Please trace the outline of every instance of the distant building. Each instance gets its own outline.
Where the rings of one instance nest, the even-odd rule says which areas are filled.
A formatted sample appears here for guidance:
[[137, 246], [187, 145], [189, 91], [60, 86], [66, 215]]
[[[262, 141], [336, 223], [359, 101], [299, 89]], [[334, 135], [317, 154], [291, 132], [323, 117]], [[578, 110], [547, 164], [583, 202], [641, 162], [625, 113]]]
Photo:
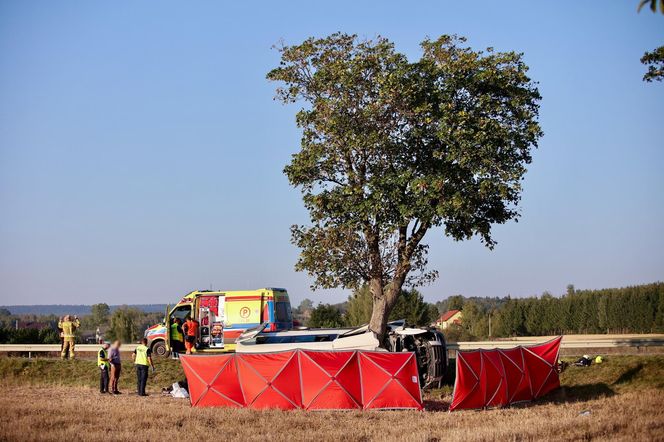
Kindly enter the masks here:
[[454, 309], [456, 310], [450, 310], [442, 314], [435, 322], [435, 326], [442, 329], [446, 329], [453, 325], [460, 325], [462, 320], [462, 311]]

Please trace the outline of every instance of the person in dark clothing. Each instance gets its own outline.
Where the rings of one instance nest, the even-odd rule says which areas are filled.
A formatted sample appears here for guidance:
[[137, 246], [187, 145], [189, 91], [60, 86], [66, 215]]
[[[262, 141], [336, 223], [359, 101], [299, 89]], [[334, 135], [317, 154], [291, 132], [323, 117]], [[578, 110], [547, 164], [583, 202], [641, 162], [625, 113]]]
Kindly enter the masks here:
[[135, 365], [137, 373], [137, 392], [139, 396], [147, 396], [146, 391], [145, 391], [148, 378], [148, 366], [152, 367], [153, 373], [155, 370], [151, 355], [151, 350], [147, 345], [148, 342], [146, 338], [143, 338], [140, 343], [134, 351], [132, 355]]
[[591, 356], [585, 355], [583, 357], [578, 360], [574, 363], [575, 366], [586, 367], [590, 366], [592, 362], [592, 361], [590, 357]]
[[100, 371], [100, 393], [104, 394], [109, 393], [109, 377], [110, 365], [108, 356], [108, 352], [109, 344], [104, 342], [98, 352], [98, 367]]

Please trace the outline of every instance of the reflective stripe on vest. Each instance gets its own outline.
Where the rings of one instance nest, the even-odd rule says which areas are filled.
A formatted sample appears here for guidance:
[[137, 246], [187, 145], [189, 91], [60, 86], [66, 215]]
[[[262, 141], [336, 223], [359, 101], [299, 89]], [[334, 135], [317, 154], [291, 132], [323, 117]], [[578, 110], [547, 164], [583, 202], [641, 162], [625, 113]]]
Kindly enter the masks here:
[[59, 324], [63, 331], [63, 334], [65, 338], [73, 338], [75, 337], [75, 333], [76, 325], [74, 322], [70, 321], [64, 321]]
[[135, 352], [136, 350], [135, 364], [138, 365], [148, 365], [148, 361], [147, 356], [148, 347], [142, 344], [137, 346]]
[[105, 366], [108, 368], [110, 364], [108, 360], [104, 361], [101, 359], [107, 359], [108, 357], [105, 349], [101, 348], [98, 352], [98, 367]]

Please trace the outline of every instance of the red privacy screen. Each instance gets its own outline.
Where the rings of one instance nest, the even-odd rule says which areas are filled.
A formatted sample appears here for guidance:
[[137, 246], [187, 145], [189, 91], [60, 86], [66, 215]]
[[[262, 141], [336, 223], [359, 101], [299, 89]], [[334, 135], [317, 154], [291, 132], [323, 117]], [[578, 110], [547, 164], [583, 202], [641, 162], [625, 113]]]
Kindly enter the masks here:
[[535, 399], [559, 387], [560, 383], [556, 367], [562, 336], [551, 341], [538, 345], [503, 350], [497, 349], [489, 350], [461, 351], [457, 352], [456, 377], [453, 400], [450, 409], [473, 409], [504, 406], [517, 402]]
[[414, 353], [397, 353], [354, 351], [317, 351], [295, 350], [286, 352], [254, 354], [200, 355], [181, 355], [180, 359], [187, 378], [192, 407], [235, 407], [321, 410], [330, 409], [422, 409], [422, 403], [416, 359]]

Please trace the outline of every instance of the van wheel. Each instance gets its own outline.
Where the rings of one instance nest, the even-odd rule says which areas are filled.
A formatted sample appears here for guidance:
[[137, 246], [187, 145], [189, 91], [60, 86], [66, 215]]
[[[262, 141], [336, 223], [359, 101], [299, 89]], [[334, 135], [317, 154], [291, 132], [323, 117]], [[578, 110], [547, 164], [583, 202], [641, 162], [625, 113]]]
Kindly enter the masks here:
[[158, 341], [152, 345], [152, 351], [153, 355], [158, 356], [156, 357], [163, 358], [168, 357], [169, 353], [170, 353], [167, 349], [164, 341]]

